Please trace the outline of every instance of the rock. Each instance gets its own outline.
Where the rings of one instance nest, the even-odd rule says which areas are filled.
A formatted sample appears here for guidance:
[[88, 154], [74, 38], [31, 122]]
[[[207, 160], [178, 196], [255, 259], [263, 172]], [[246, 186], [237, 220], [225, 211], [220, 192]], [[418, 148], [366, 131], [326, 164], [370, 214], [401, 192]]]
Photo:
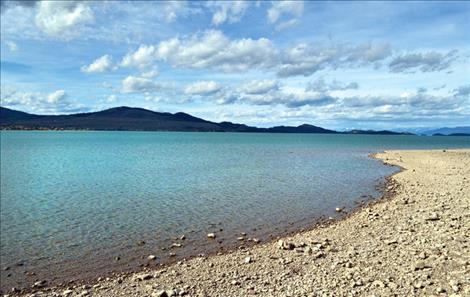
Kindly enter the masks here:
[[169, 296], [165, 290], [161, 290], [157, 292], [152, 294], [153, 297], [169, 297]]
[[233, 285], [240, 285], [240, 282], [236, 280], [232, 280], [231, 283]]
[[180, 238], [180, 240], [185, 240], [186, 238], [185, 234], [184, 236], [183, 234]]
[[38, 281], [33, 284], [33, 287], [37, 288], [41, 288], [45, 286], [47, 282], [44, 280], [40, 280], [42, 281]]
[[216, 237], [217, 236], [213, 233], [208, 233], [207, 236], [207, 238], [211, 239], [215, 239]]
[[398, 243], [397, 240], [391, 239], [393, 240], [385, 240], [384, 243], [388, 245], [397, 244]]
[[343, 211], [343, 208], [337, 207], [335, 209], [336, 213], [337, 211], [338, 213]]
[[251, 263], [252, 261], [251, 257], [247, 256], [249, 257], [247, 257], [244, 259], [244, 263], [247, 264]]
[[73, 290], [68, 289], [64, 291], [63, 290], [63, 295], [66, 296], [67, 296], [73, 293]]
[[424, 284], [422, 282], [418, 282], [414, 284], [414, 286], [416, 289], [420, 289], [424, 288]]
[[178, 243], [173, 243], [171, 247], [173, 248], [177, 248], [182, 247], [182, 244]]
[[238, 237], [237, 239], [238, 241], [242, 241], [246, 238], [242, 237]]
[[149, 260], [155, 260], [157, 257], [154, 255], [150, 255], [146, 258]]
[[88, 296], [90, 294], [89, 291], [85, 291], [87, 290], [83, 291], [78, 295], [81, 296]]
[[141, 281], [151, 279], [153, 276], [151, 274], [145, 273], [140, 273], [142, 274], [138, 274], [134, 275], [133, 280], [136, 281]]
[[313, 252], [312, 248], [311, 247], [307, 247], [304, 249], [304, 253], [307, 254], [312, 254]]
[[180, 290], [182, 291], [179, 291], [178, 295], [180, 296], [184, 296], [188, 294], [185, 290]]
[[451, 280], [449, 283], [449, 284], [454, 292], [457, 293], [460, 291], [460, 282], [455, 280]]
[[420, 270], [428, 268], [432, 268], [432, 265], [431, 265], [425, 261], [421, 260], [419, 260], [415, 262], [414, 269], [416, 270]]
[[138, 246], [142, 246], [145, 245], [146, 242], [142, 240], [138, 241], [137, 244]]
[[166, 292], [169, 297], [176, 296], [177, 295], [175, 290], [169, 289], [171, 290], [167, 290]]
[[283, 240], [279, 240], [278, 243], [277, 242], [279, 248], [285, 250], [292, 250], [296, 247], [295, 246], [293, 243], [287, 242]]
[[321, 258], [325, 256], [325, 253], [321, 251], [318, 252], [313, 255], [314, 259], [316, 259]]
[[425, 220], [432, 221], [440, 220], [440, 219], [439, 215], [435, 212], [434, 212]]

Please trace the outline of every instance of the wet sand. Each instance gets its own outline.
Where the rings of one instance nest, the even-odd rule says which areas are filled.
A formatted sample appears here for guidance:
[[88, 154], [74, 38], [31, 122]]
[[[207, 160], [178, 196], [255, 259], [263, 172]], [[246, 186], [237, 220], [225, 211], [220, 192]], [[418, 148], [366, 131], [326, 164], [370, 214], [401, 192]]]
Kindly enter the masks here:
[[470, 296], [470, 150], [430, 151], [392, 151], [375, 155], [386, 163], [402, 167], [403, 171], [389, 178], [384, 198], [359, 209], [342, 220], [270, 242], [222, 254], [182, 261], [161, 269], [150, 269], [137, 273], [104, 279], [85, 285], [55, 288], [38, 288], [34, 290], [37, 296], [231, 296], [398, 296]]

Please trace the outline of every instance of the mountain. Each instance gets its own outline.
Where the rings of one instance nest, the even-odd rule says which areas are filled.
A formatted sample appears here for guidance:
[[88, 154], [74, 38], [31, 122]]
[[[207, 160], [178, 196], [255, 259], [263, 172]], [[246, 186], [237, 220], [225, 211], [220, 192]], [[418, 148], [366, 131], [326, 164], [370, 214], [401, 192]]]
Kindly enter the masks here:
[[184, 113], [160, 113], [140, 108], [120, 107], [113, 108], [97, 112], [83, 113], [67, 115], [33, 115], [1, 107], [0, 112], [0, 127], [12, 129], [55, 129], [78, 130], [131, 130], [154, 131], [224, 131], [219, 125]]
[[307, 124], [296, 126], [277, 126], [269, 128], [261, 128], [228, 122], [217, 123], [198, 118], [182, 112], [174, 113], [166, 113], [156, 112], [140, 108], [122, 106], [108, 109], [102, 111], [94, 112], [65, 115], [36, 115], [1, 107], [0, 108], [0, 129], [27, 130], [95, 130], [150, 131], [189, 131], [212, 132], [253, 132], [276, 133], [315, 133], [334, 134], [338, 133], [355, 134], [376, 134], [387, 135], [404, 134], [390, 131], [354, 130], [347, 132], [339, 132]]
[[436, 133], [431, 136], [470, 136], [470, 133], [454, 133], [446, 134]]
[[358, 134], [377, 135], [414, 135], [413, 133], [405, 132], [397, 132], [386, 130], [381, 130], [377, 131], [373, 130], [350, 130], [343, 133], [350, 134]]
[[470, 134], [470, 126], [463, 126], [459, 127], [451, 127], [453, 128], [446, 127], [435, 129], [430, 129], [422, 131], [421, 130], [421, 134], [428, 135], [436, 135], [436, 136], [440, 135], [459, 134]]

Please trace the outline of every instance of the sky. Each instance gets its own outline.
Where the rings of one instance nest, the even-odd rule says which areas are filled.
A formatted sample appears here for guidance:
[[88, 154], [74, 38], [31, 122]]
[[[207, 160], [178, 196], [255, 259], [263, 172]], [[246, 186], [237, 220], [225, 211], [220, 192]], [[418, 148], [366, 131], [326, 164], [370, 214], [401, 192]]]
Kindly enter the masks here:
[[166, 2], [136, 1], [5, 1], [1, 0], [1, 106], [38, 114], [63, 114], [95, 111], [118, 106], [140, 107], [162, 112], [185, 112], [212, 121], [229, 121], [264, 127], [279, 125], [298, 125], [306, 123], [332, 129], [408, 129], [462, 126], [470, 124], [470, 2], [435, 1], [423, 2], [401, 2], [241, 1], [170, 1]]

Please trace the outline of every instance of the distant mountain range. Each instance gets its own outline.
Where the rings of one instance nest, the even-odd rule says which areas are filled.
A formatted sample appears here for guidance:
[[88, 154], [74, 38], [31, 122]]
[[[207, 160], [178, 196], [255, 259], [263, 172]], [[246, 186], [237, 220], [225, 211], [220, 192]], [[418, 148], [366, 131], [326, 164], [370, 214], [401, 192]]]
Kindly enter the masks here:
[[306, 124], [298, 126], [277, 126], [269, 128], [261, 128], [228, 122], [224, 122], [218, 123], [205, 120], [182, 112], [174, 113], [166, 113], [156, 112], [140, 108], [127, 107], [123, 106], [104, 110], [99, 112], [81, 113], [66, 115], [37, 115], [0, 107], [0, 129], [21, 130], [97, 130], [130, 131], [185, 131], [214, 132], [253, 132], [276, 133], [292, 133], [367, 134], [393, 135], [412, 134], [389, 131], [355, 130], [344, 132], [340, 132]]
[[451, 128], [446, 127], [437, 129], [433, 129], [421, 131], [421, 134], [427, 135], [444, 136], [470, 136], [470, 126], [463, 126], [459, 127], [455, 127]]

